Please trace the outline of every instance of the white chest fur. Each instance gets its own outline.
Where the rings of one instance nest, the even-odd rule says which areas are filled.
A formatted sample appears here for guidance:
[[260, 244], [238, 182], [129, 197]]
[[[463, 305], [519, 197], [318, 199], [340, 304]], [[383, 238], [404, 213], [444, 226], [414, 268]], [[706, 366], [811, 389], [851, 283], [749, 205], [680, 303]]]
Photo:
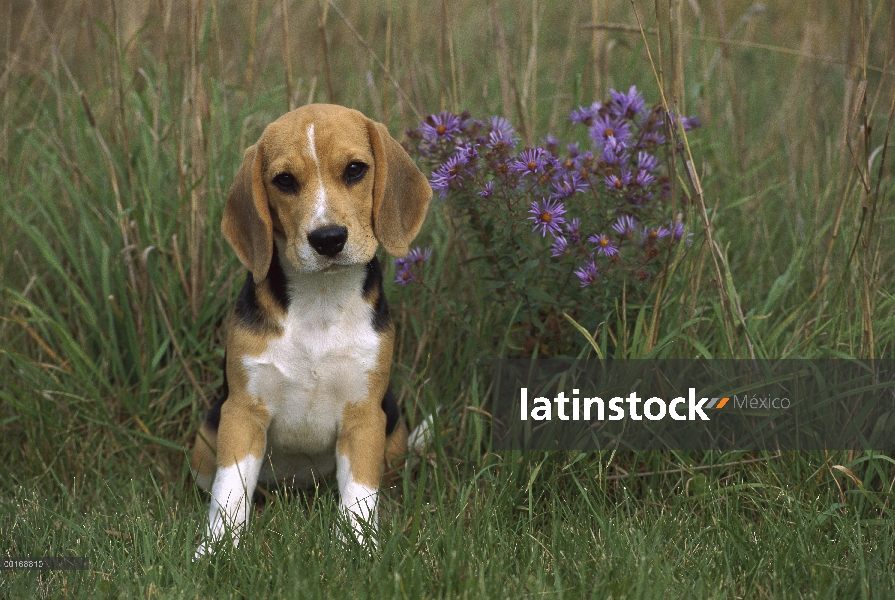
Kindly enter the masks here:
[[364, 264], [322, 273], [290, 276], [290, 302], [287, 314], [282, 322], [283, 336], [269, 340], [265, 351], [257, 356], [242, 359], [248, 378], [247, 392], [261, 399], [272, 417], [268, 434], [268, 450], [275, 465], [287, 457], [333, 455], [341, 424], [342, 410], [347, 405], [367, 398], [369, 373], [375, 368], [380, 342], [372, 324], [373, 308], [363, 299], [361, 291], [366, 271]]

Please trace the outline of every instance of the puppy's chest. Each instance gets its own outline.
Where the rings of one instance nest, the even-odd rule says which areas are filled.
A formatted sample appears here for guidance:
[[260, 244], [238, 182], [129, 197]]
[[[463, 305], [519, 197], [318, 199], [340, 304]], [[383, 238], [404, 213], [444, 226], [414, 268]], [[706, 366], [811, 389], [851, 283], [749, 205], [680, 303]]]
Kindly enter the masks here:
[[343, 407], [367, 399], [370, 373], [377, 368], [380, 339], [372, 325], [372, 307], [362, 299], [359, 287], [349, 290], [331, 289], [308, 289], [295, 292], [285, 319], [281, 323], [284, 335], [269, 340], [265, 351], [255, 357], [244, 357], [244, 364], [248, 377], [248, 392], [261, 399], [272, 416], [267, 440], [272, 450], [311, 452], [332, 447], [338, 435]]

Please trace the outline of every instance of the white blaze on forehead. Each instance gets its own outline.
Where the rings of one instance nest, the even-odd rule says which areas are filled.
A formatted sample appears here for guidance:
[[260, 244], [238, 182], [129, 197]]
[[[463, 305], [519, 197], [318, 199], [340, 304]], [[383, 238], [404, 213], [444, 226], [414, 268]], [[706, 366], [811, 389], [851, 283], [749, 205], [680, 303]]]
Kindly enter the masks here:
[[307, 133], [311, 158], [312, 158], [315, 164], [318, 180], [318, 186], [315, 201], [314, 215], [310, 224], [310, 229], [312, 230], [327, 223], [325, 217], [327, 197], [322, 178], [322, 173], [315, 146], [314, 131], [314, 124], [310, 123], [307, 129]]

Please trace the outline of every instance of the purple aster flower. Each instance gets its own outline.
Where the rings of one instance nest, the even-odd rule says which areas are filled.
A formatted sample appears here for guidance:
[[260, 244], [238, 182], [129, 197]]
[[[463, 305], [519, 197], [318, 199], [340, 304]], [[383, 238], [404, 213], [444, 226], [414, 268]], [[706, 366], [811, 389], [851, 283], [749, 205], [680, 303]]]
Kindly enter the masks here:
[[489, 118], [488, 123], [485, 124], [489, 132], [495, 132], [502, 136], [507, 135], [513, 136], [515, 130], [509, 120], [502, 116], [495, 115]]
[[483, 190], [477, 193], [480, 197], [486, 198], [490, 198], [494, 194], [493, 185], [493, 181], [488, 181], [485, 186]]
[[542, 143], [542, 147], [553, 156], [556, 156], [560, 140], [551, 134], [548, 134], [544, 141]]
[[527, 219], [534, 221], [533, 232], [540, 230], [542, 236], [546, 236], [548, 231], [555, 236], [560, 235], [561, 231], [560, 226], [565, 223], [564, 215], [566, 211], [565, 207], [558, 201], [554, 200], [543, 199], [539, 206], [537, 202], [532, 202], [529, 212], [532, 216]]
[[432, 189], [439, 192], [440, 197], [446, 197], [447, 191], [450, 187], [452, 183], [458, 183], [462, 176], [462, 171], [466, 164], [465, 157], [454, 154], [446, 162], [433, 172], [430, 182]]
[[592, 256], [590, 262], [583, 267], [575, 271], [574, 273], [580, 280], [581, 287], [588, 287], [594, 283], [599, 275], [597, 267]]
[[579, 159], [581, 157], [571, 157], [571, 156], [559, 161], [558, 169], [569, 173], [574, 172], [581, 176], [580, 170], [584, 167]]
[[608, 257], [618, 254], [618, 248], [607, 234], [596, 234], [588, 237], [588, 241], [596, 244], [598, 253]]
[[701, 127], [701, 121], [696, 117], [682, 117], [671, 111], [669, 113], [672, 123], [681, 125], [685, 131], [688, 131], [695, 128]]
[[570, 158], [575, 158], [580, 154], [579, 145], [576, 141], [575, 143], [571, 143], [566, 146], [566, 148]]
[[557, 157], [552, 154], [547, 153], [545, 160], [545, 170], [551, 174], [551, 178], [556, 179], [561, 175], [560, 170], [561, 165], [560, 161]]
[[701, 121], [696, 117], [681, 117], [681, 123], [685, 131], [701, 127], [702, 125]]
[[614, 142], [624, 143], [630, 135], [627, 121], [612, 119], [609, 115], [605, 115], [600, 118], [595, 120], [590, 129], [590, 138], [602, 148], [607, 142], [608, 138], [614, 138]]
[[487, 125], [489, 133], [488, 140], [488, 144], [493, 150], [498, 150], [504, 147], [514, 147], [519, 138], [514, 137], [515, 132], [513, 127], [506, 118], [499, 116], [492, 116]]
[[411, 263], [405, 259], [396, 259], [395, 264], [397, 269], [396, 274], [395, 283], [399, 284], [403, 287], [407, 287], [407, 284], [417, 280], [415, 275], [411, 269]]
[[409, 263], [416, 266], [419, 266], [428, 261], [432, 254], [432, 249], [428, 247], [424, 249], [417, 247], [411, 250], [405, 259]]
[[637, 155], [637, 165], [640, 169], [644, 169], [651, 172], [656, 170], [659, 164], [658, 159], [654, 155], [640, 150]]
[[610, 106], [610, 110], [613, 115], [626, 119], [633, 120], [645, 110], [645, 102], [643, 97], [635, 86], [631, 86], [627, 93], [620, 93], [611, 88], [610, 93], [612, 100]]
[[647, 171], [643, 169], [639, 169], [633, 181], [633, 185], [640, 187], [646, 187], [650, 185], [656, 181], [655, 177]]
[[685, 232], [685, 226], [681, 223], [676, 223], [672, 221], [670, 224], [670, 228], [672, 236], [675, 240], [681, 240]]
[[554, 182], [551, 187], [553, 191], [551, 199], [565, 199], [579, 192], [586, 190], [586, 187], [581, 176], [577, 170], [566, 172]]
[[686, 230], [686, 228], [683, 223], [673, 221], [669, 223], [671, 234], [674, 240], [679, 241], [685, 239], [686, 244], [690, 244], [693, 233]]
[[623, 215], [611, 226], [613, 230], [617, 232], [619, 235], [630, 238], [635, 232], [638, 226], [638, 222], [633, 216], [627, 215]]
[[571, 221], [566, 223], [566, 229], [569, 234], [569, 238], [572, 243], [578, 243], [580, 240], [580, 218], [575, 217]]
[[557, 236], [555, 239], [550, 252], [552, 257], [558, 257], [563, 255], [567, 253], [569, 249], [568, 243], [565, 237], [561, 236]]
[[668, 229], [661, 226], [656, 226], [654, 227], [643, 227], [641, 234], [643, 239], [650, 243], [652, 243], [659, 239], [667, 237], [670, 233]]
[[533, 149], [527, 149], [522, 152], [517, 159], [510, 163], [509, 168], [510, 172], [525, 174], [533, 174], [544, 173], [547, 162], [547, 154], [542, 148], [535, 148]]
[[588, 127], [592, 125], [598, 114], [602, 106], [599, 102], [595, 102], [588, 108], [580, 106], [572, 111], [569, 118], [574, 122], [582, 124]]
[[606, 187], [611, 191], [621, 191], [629, 185], [630, 185], [632, 179], [630, 174], [626, 169], [622, 169], [620, 176], [615, 174], [610, 175], [605, 178]]
[[465, 142], [457, 145], [457, 150], [456, 154], [462, 156], [467, 163], [475, 161], [478, 157], [478, 149], [477, 151], [478, 144], [474, 142]]
[[460, 132], [461, 122], [460, 117], [449, 112], [445, 111], [437, 115], [429, 115], [426, 119], [421, 128], [424, 138], [430, 141], [447, 140], [451, 140]]
[[608, 137], [606, 141], [605, 145], [601, 154], [601, 160], [611, 166], [619, 166], [625, 161], [627, 148], [614, 137]]

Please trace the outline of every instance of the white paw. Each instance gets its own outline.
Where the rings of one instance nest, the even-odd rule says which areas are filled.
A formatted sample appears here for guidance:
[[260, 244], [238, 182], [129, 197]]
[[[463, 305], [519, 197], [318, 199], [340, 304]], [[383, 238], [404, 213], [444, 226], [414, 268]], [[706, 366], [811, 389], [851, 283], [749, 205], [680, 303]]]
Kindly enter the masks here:
[[408, 436], [408, 447], [412, 454], [420, 456], [424, 455], [428, 446], [432, 443], [434, 436], [433, 429], [434, 425], [433, 420], [433, 415], [430, 415], [418, 424]]
[[378, 540], [375, 534], [376, 530], [375, 524], [370, 524], [368, 521], [359, 519], [357, 515], [351, 511], [344, 508], [340, 509], [340, 514], [343, 518], [339, 520], [336, 536], [339, 542], [344, 545], [352, 545], [352, 540], [364, 548], [371, 552], [378, 547]]
[[201, 542], [193, 555], [192, 562], [195, 562], [206, 555], [208, 551], [208, 545], [206, 541]]

